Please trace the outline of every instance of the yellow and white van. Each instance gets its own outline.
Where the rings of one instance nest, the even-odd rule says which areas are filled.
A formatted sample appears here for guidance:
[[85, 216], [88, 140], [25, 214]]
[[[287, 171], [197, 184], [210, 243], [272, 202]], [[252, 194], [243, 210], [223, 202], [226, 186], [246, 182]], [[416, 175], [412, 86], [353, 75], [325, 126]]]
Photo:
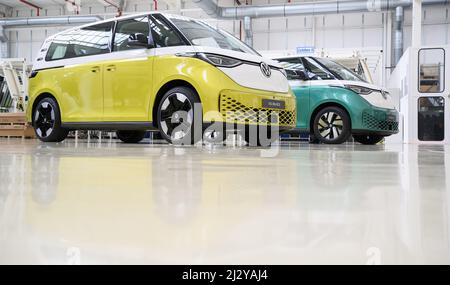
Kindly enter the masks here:
[[[276, 125], [282, 130], [295, 127], [296, 120], [295, 101], [283, 69], [277, 62], [263, 58], [255, 51], [234, 37], [201, 21], [179, 16], [167, 15], [155, 12], [111, 19], [70, 29], [51, 36], [44, 42], [34, 63], [29, 83], [29, 103], [27, 113], [28, 121], [34, 126], [38, 138], [46, 142], [57, 142], [65, 139], [69, 130], [80, 129], [96, 129], [115, 130], [123, 142], [138, 142], [142, 140], [146, 130], [159, 130], [164, 138], [170, 142], [184, 140], [193, 143], [202, 138], [194, 135], [194, 121], [200, 121], [201, 135], [208, 123], [217, 122], [235, 126]], [[209, 115], [213, 111], [220, 115]]]

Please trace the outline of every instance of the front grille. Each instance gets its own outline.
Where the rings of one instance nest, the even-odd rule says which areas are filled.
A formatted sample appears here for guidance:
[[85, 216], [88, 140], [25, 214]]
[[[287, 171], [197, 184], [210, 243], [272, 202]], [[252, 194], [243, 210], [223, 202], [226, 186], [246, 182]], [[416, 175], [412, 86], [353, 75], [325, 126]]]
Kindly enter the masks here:
[[398, 125], [399, 123], [395, 121], [379, 120], [377, 119], [372, 115], [367, 112], [363, 112], [363, 125], [367, 128], [371, 130], [390, 131], [398, 131]]
[[271, 124], [283, 126], [295, 126], [296, 120], [295, 110], [280, 110], [265, 108], [250, 106], [244, 104], [236, 99], [226, 95], [221, 95], [220, 111], [226, 122], [241, 124], [250, 124], [271, 125]]

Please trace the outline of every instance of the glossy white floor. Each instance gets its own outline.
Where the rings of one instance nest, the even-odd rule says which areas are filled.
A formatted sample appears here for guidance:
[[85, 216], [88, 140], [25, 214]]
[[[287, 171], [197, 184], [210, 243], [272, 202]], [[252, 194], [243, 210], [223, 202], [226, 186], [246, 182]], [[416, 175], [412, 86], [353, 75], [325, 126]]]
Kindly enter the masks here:
[[250, 263], [254, 264], [367, 263], [397, 264], [402, 263], [450, 263], [450, 147], [401, 145], [381, 146], [344, 145], [340, 146], [310, 145], [303, 143], [282, 143], [279, 149], [265, 150], [231, 146], [175, 147], [163, 144], [128, 145], [112, 141], [92, 142], [70, 140], [62, 144], [45, 144], [30, 140], [1, 139], [0, 144], [0, 263], [132, 263], [195, 264]]

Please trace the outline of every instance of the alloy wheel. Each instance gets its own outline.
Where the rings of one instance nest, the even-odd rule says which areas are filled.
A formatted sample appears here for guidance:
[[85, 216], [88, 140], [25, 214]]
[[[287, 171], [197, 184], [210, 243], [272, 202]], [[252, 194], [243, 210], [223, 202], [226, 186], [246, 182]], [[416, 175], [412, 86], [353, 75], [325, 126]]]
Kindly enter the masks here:
[[187, 96], [181, 93], [173, 93], [166, 97], [163, 102], [161, 106], [161, 113], [160, 120], [161, 130], [169, 137], [173, 140], [180, 140], [190, 133], [192, 126], [194, 117], [193, 107], [190, 101]]
[[330, 112], [323, 113], [318, 122], [318, 130], [321, 136], [326, 139], [328, 140], [332, 140], [338, 138], [341, 134], [343, 130], [343, 122], [342, 118], [338, 113], [330, 111]]
[[36, 109], [34, 121], [36, 132], [39, 136], [39, 137], [44, 138], [49, 137], [53, 130], [54, 130], [55, 124], [55, 112], [52, 106], [49, 102], [42, 102]]

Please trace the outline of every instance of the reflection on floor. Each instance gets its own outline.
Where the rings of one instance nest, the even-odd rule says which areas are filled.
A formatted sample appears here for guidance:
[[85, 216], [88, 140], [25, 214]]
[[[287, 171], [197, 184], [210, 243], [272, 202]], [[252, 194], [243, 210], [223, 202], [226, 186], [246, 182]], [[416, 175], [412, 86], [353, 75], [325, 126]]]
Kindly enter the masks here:
[[450, 263], [450, 158], [450, 147], [405, 145], [383, 146], [343, 145], [339, 146], [313, 145], [295, 142], [283, 143], [271, 149], [219, 146], [174, 147], [162, 143], [129, 145], [113, 141], [93, 142], [70, 140], [61, 144], [45, 144], [30, 140], [1, 139], [0, 147], [0, 263], [107, 263], [220, 264], [224, 263], [289, 264], [331, 263], [383, 264], [412, 263]]

